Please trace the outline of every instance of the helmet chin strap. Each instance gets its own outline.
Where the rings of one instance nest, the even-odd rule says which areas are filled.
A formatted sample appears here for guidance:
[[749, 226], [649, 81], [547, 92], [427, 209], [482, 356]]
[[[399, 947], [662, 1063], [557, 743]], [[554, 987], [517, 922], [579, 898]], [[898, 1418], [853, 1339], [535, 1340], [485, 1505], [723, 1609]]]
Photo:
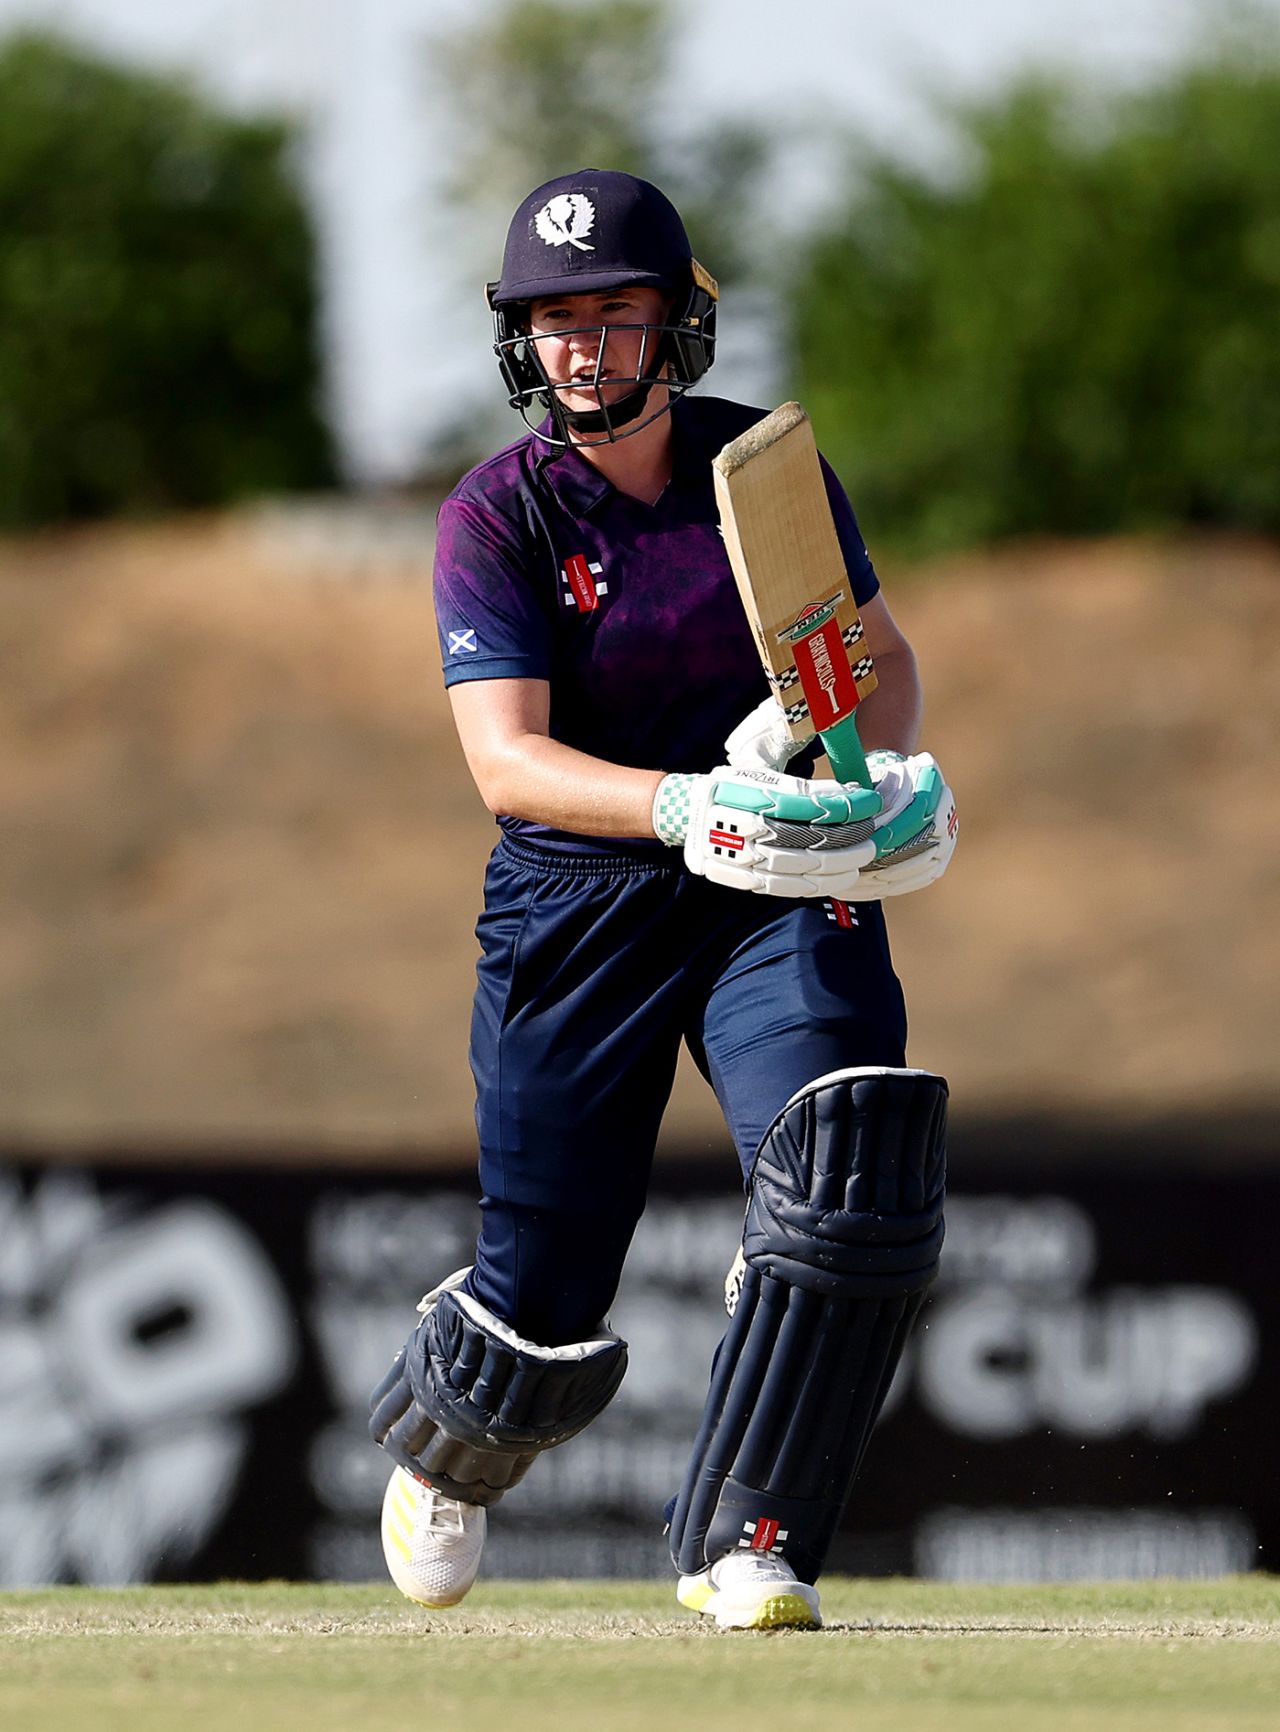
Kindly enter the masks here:
[[655, 380], [640, 385], [611, 407], [585, 411], [572, 411], [556, 403], [556, 418], [575, 433], [604, 434], [612, 438], [615, 429], [622, 428], [637, 420], [644, 410]]

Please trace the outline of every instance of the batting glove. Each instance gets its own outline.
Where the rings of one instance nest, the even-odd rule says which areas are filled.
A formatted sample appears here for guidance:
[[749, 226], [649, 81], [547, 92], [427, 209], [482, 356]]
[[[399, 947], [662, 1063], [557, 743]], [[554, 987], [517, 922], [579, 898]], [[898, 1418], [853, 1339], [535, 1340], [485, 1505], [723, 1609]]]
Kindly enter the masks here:
[[[788, 763], [808, 742], [793, 739], [781, 705], [775, 696], [769, 695], [737, 725], [725, 741], [726, 764], [735, 769], [753, 769], [784, 770]], [[812, 740], [814, 736], [811, 731], [807, 739]]]
[[881, 811], [873, 821], [872, 836], [876, 856], [861, 873], [846, 901], [872, 900], [908, 893], [933, 883], [946, 870], [954, 851], [959, 829], [954, 796], [931, 754], [922, 753], [907, 757], [895, 752], [878, 750], [868, 754], [867, 761], [874, 787], [881, 799]]
[[653, 809], [654, 832], [671, 846], [682, 846], [687, 869], [717, 883], [758, 893], [792, 898], [823, 897], [852, 900], [861, 869], [875, 860], [874, 821], [882, 806], [876, 792], [830, 781], [805, 780], [767, 769], [739, 770], [726, 766], [705, 775], [678, 773], [666, 776], [658, 787]]

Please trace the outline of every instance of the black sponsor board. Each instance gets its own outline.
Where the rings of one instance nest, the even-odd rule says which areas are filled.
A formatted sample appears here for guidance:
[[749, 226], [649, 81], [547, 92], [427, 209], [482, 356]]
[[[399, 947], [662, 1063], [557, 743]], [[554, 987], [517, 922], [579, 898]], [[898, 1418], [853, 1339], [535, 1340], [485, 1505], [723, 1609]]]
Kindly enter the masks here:
[[[420, 1293], [468, 1260], [477, 1217], [470, 1177], [252, 1164], [163, 1165], [0, 1165], [0, 1585], [262, 1577], [366, 1579], [382, 1575], [377, 1517], [388, 1464], [365, 1434], [365, 1399], [412, 1325]], [[952, 1189], [944, 1265], [869, 1452], [831, 1567], [850, 1571], [996, 1580], [1214, 1574], [1280, 1564], [1280, 1499], [1271, 1465], [1280, 1383], [1280, 1299], [1271, 1273], [1280, 1173], [1139, 1167], [1130, 1147], [1112, 1171], [1100, 1146], [1088, 1170], [1049, 1165], [1030, 1139]], [[661, 1167], [612, 1318], [631, 1344], [631, 1368], [616, 1403], [581, 1437], [545, 1458], [493, 1515], [487, 1572], [516, 1575], [661, 1575], [669, 1570], [661, 1529], [661, 1506], [677, 1485], [723, 1318], [721, 1290], [740, 1227], [743, 1202], [727, 1164]]]

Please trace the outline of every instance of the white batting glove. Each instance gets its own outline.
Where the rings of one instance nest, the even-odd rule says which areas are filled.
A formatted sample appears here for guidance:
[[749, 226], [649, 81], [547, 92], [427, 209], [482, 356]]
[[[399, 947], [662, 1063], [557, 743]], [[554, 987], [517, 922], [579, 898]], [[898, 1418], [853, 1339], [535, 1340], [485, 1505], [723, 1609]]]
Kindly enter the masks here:
[[[784, 770], [788, 763], [808, 742], [793, 739], [780, 704], [775, 696], [769, 695], [735, 727], [725, 741], [726, 764], [735, 769], [751, 769]], [[808, 741], [815, 736], [810, 731]]]
[[846, 901], [874, 900], [909, 893], [932, 883], [945, 872], [954, 851], [959, 829], [954, 797], [931, 753], [908, 756], [879, 749], [867, 755], [867, 764], [883, 808], [872, 824], [875, 859], [864, 868]]
[[735, 770], [727, 765], [706, 775], [679, 773], [666, 776], [658, 788], [653, 807], [654, 832], [669, 845], [683, 847], [686, 866], [692, 872], [729, 887], [790, 898], [827, 897], [852, 901], [860, 870], [875, 859], [873, 828], [881, 800], [873, 791], [828, 781], [805, 780], [766, 769]]

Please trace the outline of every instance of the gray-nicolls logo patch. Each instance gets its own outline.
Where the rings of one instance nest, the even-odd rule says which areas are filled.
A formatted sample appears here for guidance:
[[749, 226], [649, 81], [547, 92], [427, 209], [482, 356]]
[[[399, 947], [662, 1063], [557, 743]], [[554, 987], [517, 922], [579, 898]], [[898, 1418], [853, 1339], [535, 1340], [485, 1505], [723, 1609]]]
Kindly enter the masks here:
[[596, 214], [594, 205], [584, 193], [556, 194], [535, 216], [535, 229], [540, 238], [549, 246], [568, 244], [583, 252], [595, 250], [584, 239], [594, 228]]

